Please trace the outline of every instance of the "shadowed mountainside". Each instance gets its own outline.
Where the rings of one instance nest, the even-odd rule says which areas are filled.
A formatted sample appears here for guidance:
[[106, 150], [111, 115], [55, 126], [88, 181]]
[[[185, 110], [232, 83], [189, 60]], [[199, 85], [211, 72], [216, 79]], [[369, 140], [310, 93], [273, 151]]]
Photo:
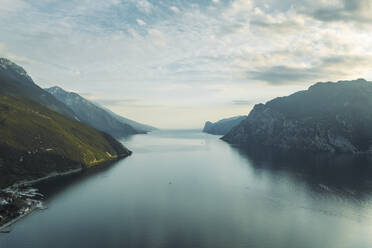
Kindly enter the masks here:
[[137, 130], [130, 125], [122, 122], [112, 116], [109, 112], [77, 94], [72, 92], [68, 92], [59, 87], [55, 86], [44, 90], [51, 94], [71, 109], [73, 110], [79, 120], [84, 123], [107, 133], [113, 136], [118, 138], [123, 137], [134, 134], [145, 133], [141, 130]]
[[262, 146], [286, 151], [293, 150], [316, 152], [332, 152], [349, 153], [372, 152], [372, 83], [361, 79], [351, 81], [340, 81], [336, 83], [329, 82], [325, 83], [318, 83], [312, 86], [307, 90], [298, 92], [286, 97], [280, 97], [266, 103], [256, 105], [247, 118], [223, 137], [222, 139], [230, 143], [237, 144], [249, 147]]
[[105, 110], [115, 118], [121, 122], [129, 125], [142, 132], [150, 132], [156, 130], [157, 130], [157, 128], [152, 126], [140, 123], [137, 122], [126, 118], [119, 115], [115, 113], [110, 110], [103, 107], [101, 107]]

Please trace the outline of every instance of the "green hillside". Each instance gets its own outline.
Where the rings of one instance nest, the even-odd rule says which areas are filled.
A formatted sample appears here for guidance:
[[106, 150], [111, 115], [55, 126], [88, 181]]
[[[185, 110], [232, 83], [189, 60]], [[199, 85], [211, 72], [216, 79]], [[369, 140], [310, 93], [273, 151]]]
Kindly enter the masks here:
[[72, 120], [37, 103], [29, 99], [2, 94], [0, 94], [0, 187], [13, 183], [20, 180], [33, 179], [48, 175], [53, 172], [61, 172], [80, 167], [89, 167], [121, 157], [129, 156], [131, 152], [120, 143], [110, 136], [93, 128], [79, 122]]

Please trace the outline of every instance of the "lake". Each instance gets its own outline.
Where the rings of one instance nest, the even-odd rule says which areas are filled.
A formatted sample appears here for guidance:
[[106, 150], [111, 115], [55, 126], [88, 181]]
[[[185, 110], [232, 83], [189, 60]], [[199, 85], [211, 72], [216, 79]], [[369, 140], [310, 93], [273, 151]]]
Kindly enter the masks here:
[[0, 234], [0, 248], [17, 248], [30, 247], [43, 248], [90, 247], [156, 247], [177, 248], [190, 247], [233, 248], [238, 247], [313, 248], [372, 247], [372, 176], [370, 158], [342, 156], [335, 157], [323, 156], [280, 155], [264, 151], [248, 152], [244, 149], [234, 147], [220, 140], [218, 136], [209, 135], [193, 130], [177, 131], [156, 131], [147, 135], [137, 135], [123, 141], [127, 147], [133, 151], [133, 155], [110, 166], [97, 168], [86, 173], [39, 184], [40, 190], [47, 195], [46, 204], [49, 208], [43, 211], [37, 211], [15, 224], [10, 234]]

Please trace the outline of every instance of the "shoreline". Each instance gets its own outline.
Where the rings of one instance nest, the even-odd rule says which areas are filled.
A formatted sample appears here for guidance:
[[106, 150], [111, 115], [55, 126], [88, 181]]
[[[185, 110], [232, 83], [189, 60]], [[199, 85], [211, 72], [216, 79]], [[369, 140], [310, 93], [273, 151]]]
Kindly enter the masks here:
[[[35, 179], [25, 180], [17, 182], [5, 188], [11, 187], [15, 187], [17, 188], [23, 186], [31, 186], [40, 182], [59, 177], [62, 177], [76, 174], [82, 172], [86, 169], [88, 169], [82, 166], [79, 168], [68, 170], [64, 172], [53, 172], [43, 177], [42, 177]], [[40, 207], [36, 206], [33, 206], [28, 212], [23, 214], [12, 220], [11, 220], [0, 227], [0, 234], [5, 229], [10, 227], [14, 224], [22, 219], [32, 213]], [[91, 168], [98, 167], [99, 167], [108, 163], [123, 159], [133, 154], [130, 150], [129, 154], [121, 154], [116, 157], [108, 161], [98, 163], [90, 167], [93, 167]]]
[[[43, 177], [42, 177], [35, 179], [25, 180], [17, 182], [5, 188], [11, 187], [15, 187], [17, 188], [23, 186], [31, 186], [40, 182], [59, 177], [62, 177], [76, 174], [82, 172], [86, 169], [88, 169], [82, 166], [80, 167], [75, 169], [71, 169], [64, 172], [53, 172]], [[11, 220], [0, 227], [0, 234], [5, 229], [10, 227], [18, 221], [32, 213], [40, 207], [37, 206], [33, 206], [28, 212], [23, 214], [12, 220]], [[125, 158], [133, 154], [130, 150], [128, 154], [121, 154], [116, 157], [111, 159], [107, 161], [101, 162], [91, 166], [92, 168], [97, 167], [99, 167], [108, 163], [114, 162]], [[3, 188], [0, 189], [1, 191]]]
[[32, 185], [49, 179], [53, 179], [53, 178], [72, 175], [83, 171], [83, 169], [81, 166], [80, 168], [74, 169], [69, 170], [64, 172], [53, 172], [43, 177], [38, 178], [36, 179], [26, 180], [15, 183], [9, 187], [31, 186], [33, 186]]
[[[1, 231], [9, 227], [10, 227], [17, 222], [23, 218], [34, 212], [34, 211], [38, 209], [38, 207], [37, 206], [33, 206], [28, 212], [22, 215], [21, 215], [14, 219], [6, 223], [2, 226], [0, 226], [0, 233], [1, 235]], [[3, 234], [5, 234], [4, 232]]]
[[31, 186], [40, 182], [57, 177], [69, 176], [70, 175], [76, 174], [85, 170], [90, 169], [96, 167], [104, 166], [105, 165], [125, 158], [131, 156], [133, 152], [129, 150], [128, 149], [128, 153], [116, 155], [116, 157], [112, 157], [111, 159], [93, 164], [88, 167], [84, 167], [82, 164], [81, 167], [75, 169], [71, 169], [64, 172], [55, 172], [57, 171], [48, 174], [48, 175], [34, 179], [25, 180], [16, 182], [10, 185], [4, 187], [0, 187], [0, 190], [10, 187]]
[[[76, 174], [83, 171], [83, 167], [79, 167], [81, 168], [73, 169], [63, 172], [55, 172], [51, 173], [46, 176], [36, 179], [30, 180], [26, 180], [19, 182], [16, 183], [8, 187], [10, 187], [31, 186], [35, 184], [40, 182], [58, 177], [68, 176], [71, 175]], [[10, 227], [18, 221], [32, 213], [39, 208], [37, 205], [31, 208], [28, 212], [21, 215], [16, 218], [11, 220], [0, 227], [0, 234], [5, 229]]]

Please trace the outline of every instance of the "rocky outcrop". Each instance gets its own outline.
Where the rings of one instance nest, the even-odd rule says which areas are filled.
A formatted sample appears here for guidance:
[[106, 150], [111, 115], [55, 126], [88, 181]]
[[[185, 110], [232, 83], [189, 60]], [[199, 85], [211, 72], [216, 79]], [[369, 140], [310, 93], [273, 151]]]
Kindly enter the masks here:
[[305, 91], [298, 92], [287, 97], [277, 98], [264, 104], [259, 104], [255, 106], [247, 118], [225, 135], [222, 139], [230, 143], [251, 147], [264, 147], [287, 151], [292, 150], [312, 152], [348, 153], [371, 152], [372, 148], [372, 100], [372, 83], [359, 78], [359, 80], [321, 83], [317, 83]]
[[231, 129], [240, 124], [247, 116], [237, 116], [235, 117], [223, 119], [217, 122], [213, 123], [209, 121], [206, 122], [204, 128], [203, 127], [203, 132], [216, 135], [224, 135], [228, 133]]

